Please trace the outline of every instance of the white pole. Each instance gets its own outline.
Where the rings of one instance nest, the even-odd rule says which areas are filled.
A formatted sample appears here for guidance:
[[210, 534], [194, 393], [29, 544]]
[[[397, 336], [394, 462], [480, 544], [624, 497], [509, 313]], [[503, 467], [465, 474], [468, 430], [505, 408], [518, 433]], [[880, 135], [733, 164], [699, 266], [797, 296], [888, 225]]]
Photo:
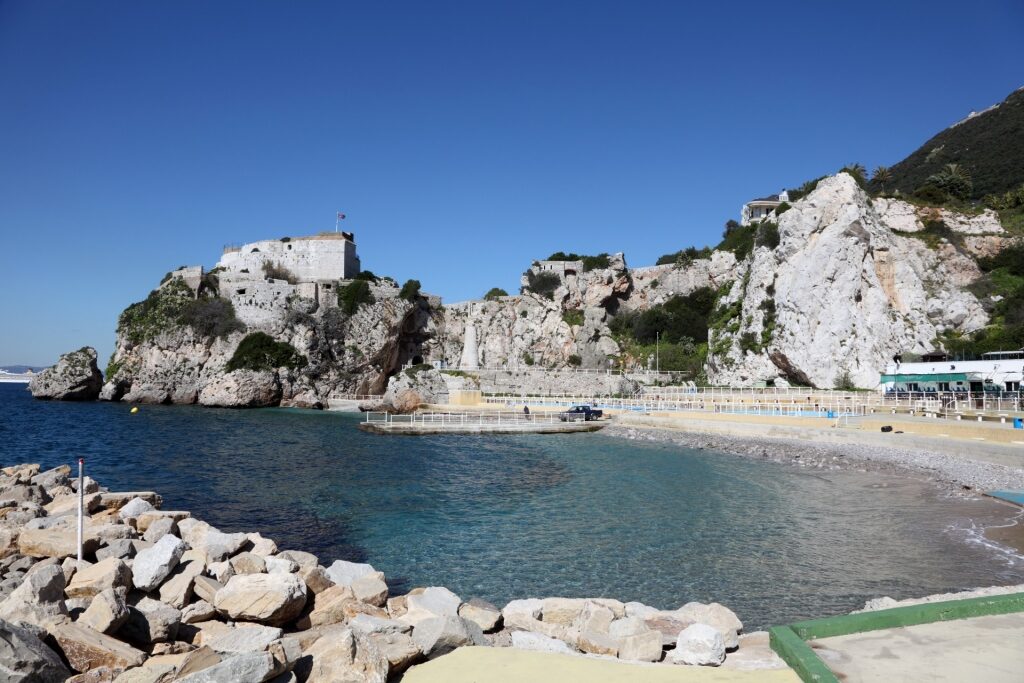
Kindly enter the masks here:
[[84, 458], [79, 457], [78, 460], [78, 474], [79, 492], [78, 520], [77, 531], [78, 553], [78, 562], [80, 567], [83, 559], [83, 540], [84, 518], [84, 479], [83, 474]]

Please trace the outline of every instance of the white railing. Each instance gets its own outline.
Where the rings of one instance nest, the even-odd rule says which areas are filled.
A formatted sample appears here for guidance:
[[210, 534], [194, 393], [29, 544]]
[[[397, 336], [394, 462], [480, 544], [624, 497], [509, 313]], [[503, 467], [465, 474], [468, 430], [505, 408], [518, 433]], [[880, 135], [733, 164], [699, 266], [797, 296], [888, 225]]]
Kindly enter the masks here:
[[802, 412], [806, 414], [821, 413], [823, 417], [829, 412], [840, 414], [864, 414], [868, 406], [839, 400], [825, 400], [820, 397], [812, 402], [753, 401], [741, 399], [704, 399], [697, 397], [687, 399], [647, 398], [619, 398], [588, 395], [546, 396], [513, 396], [483, 396], [483, 402], [492, 405], [502, 405], [509, 408], [525, 405], [558, 408], [566, 408], [576, 405], [589, 405], [593, 408], [603, 410], [616, 410], [636, 412], [730, 412], [741, 413], [753, 409], [766, 410], [769, 405], [781, 414], [786, 411], [793, 413]]
[[558, 413], [550, 412], [527, 413], [515, 411], [493, 411], [489, 412], [429, 412], [409, 414], [394, 414], [383, 412], [366, 412], [365, 422], [382, 426], [399, 425], [441, 425], [450, 427], [492, 425], [524, 426], [540, 424], [551, 424], [560, 422]]
[[682, 371], [659, 371], [588, 368], [576, 367], [552, 368], [532, 366], [520, 366], [516, 367], [502, 366], [485, 366], [473, 367], [449, 366], [440, 368], [440, 372], [449, 371], [456, 371], [469, 373], [484, 372], [527, 373], [540, 373], [555, 374], [559, 373], [605, 375], [611, 376], [615, 375], [631, 377], [661, 379], [672, 381], [690, 376], [690, 372]]
[[381, 400], [384, 396], [381, 394], [374, 395], [372, 394], [333, 394], [328, 397], [331, 400], [358, 400], [362, 401], [367, 400]]
[[866, 414], [866, 406], [837, 405], [817, 407], [791, 403], [715, 403], [714, 408], [715, 413], [771, 416], [802, 417], [822, 417], [833, 419], [861, 416]]

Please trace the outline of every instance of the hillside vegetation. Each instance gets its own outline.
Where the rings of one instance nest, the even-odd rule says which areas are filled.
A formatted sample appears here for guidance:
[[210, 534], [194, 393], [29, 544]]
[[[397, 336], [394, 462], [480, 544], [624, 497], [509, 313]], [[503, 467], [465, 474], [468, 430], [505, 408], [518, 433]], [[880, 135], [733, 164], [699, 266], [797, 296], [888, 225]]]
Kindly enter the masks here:
[[989, 195], [999, 195], [1024, 184], [1024, 89], [1019, 89], [1011, 94], [995, 108], [950, 127], [937, 134], [906, 158], [888, 169], [890, 175], [885, 181], [885, 188], [875, 187], [871, 189], [899, 190], [903, 194], [913, 194], [929, 183], [929, 179], [938, 174], [949, 164], [956, 164], [966, 170], [973, 184], [967, 199], [977, 200]]

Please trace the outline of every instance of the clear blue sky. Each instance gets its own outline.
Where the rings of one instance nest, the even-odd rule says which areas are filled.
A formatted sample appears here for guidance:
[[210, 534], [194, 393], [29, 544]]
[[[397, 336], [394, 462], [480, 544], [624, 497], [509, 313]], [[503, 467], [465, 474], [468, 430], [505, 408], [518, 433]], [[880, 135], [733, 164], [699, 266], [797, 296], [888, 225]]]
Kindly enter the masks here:
[[736, 217], [743, 201], [858, 162], [871, 167], [896, 162], [941, 128], [1024, 85], [1024, 3], [1007, 2], [709, 3], [655, 2], [112, 2], [0, 0], [0, 234], [2, 238], [0, 363], [52, 364], [59, 353], [86, 344], [97, 346], [103, 366], [113, 346], [116, 317], [126, 304], [143, 298], [167, 270], [182, 264], [214, 265], [224, 244], [333, 229], [335, 211], [345, 211], [365, 268], [403, 280], [412, 277], [450, 302], [479, 296], [494, 285], [514, 291], [528, 262], [559, 250], [589, 253], [625, 251], [630, 265], [649, 265], [662, 253], [717, 242], [725, 219]]

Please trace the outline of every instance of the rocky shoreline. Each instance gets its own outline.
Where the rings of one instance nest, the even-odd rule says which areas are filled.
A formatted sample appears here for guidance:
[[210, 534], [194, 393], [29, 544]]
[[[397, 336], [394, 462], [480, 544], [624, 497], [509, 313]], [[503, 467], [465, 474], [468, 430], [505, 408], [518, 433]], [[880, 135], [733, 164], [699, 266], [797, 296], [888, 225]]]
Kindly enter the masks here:
[[77, 561], [78, 483], [67, 464], [41, 473], [37, 463], [0, 468], [0, 672], [13, 681], [53, 681], [141, 683], [232, 681], [310, 682], [395, 680], [408, 668], [465, 646], [507, 647], [601, 657], [653, 665], [723, 665], [736, 668], [774, 668], [784, 666], [768, 647], [766, 633], [744, 634], [742, 622], [724, 605], [691, 602], [671, 611], [605, 597], [515, 599], [501, 609], [479, 599], [465, 599], [440, 586], [416, 588], [403, 595], [391, 595], [384, 576], [370, 565], [337, 560], [328, 565], [309, 552], [282, 549], [258, 533], [225, 533], [183, 511], [161, 510], [162, 497], [154, 492], [110, 492], [87, 476], [84, 481], [84, 560]]
[[851, 470], [923, 478], [952, 493], [973, 495], [977, 492], [1005, 489], [1024, 489], [1024, 469], [967, 459], [933, 451], [881, 447], [863, 444], [820, 442], [786, 438], [768, 437], [755, 438], [644, 427], [626, 426], [611, 424], [601, 432], [605, 436], [643, 441], [669, 443], [687, 448], [717, 451], [810, 469], [825, 470]]

